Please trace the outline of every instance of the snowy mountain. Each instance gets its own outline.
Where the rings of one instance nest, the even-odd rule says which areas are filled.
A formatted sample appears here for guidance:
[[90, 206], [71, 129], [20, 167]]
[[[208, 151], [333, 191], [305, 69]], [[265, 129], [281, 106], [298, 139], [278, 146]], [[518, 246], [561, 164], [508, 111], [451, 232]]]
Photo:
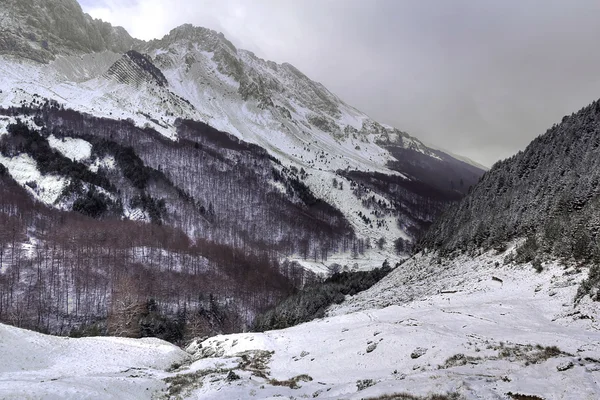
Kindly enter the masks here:
[[[80, 112], [113, 119], [131, 119], [139, 127], [151, 128], [173, 140], [178, 140], [176, 119], [202, 121], [219, 130], [230, 133], [248, 143], [258, 144], [287, 167], [303, 168], [308, 172], [306, 183], [317, 196], [341, 210], [353, 225], [361, 225], [365, 237], [380, 237], [376, 231], [363, 223], [357, 213], [368, 214], [373, 210], [349, 207], [348, 195], [336, 196], [323, 184], [336, 179], [350, 185], [350, 181], [341, 171], [377, 172], [406, 178], [404, 182], [422, 182], [442, 191], [443, 202], [456, 200], [482, 175], [482, 170], [423, 145], [420, 141], [397, 129], [380, 124], [342, 101], [322, 85], [311, 80], [289, 64], [278, 64], [260, 59], [250, 52], [237, 49], [221, 34], [207, 29], [184, 25], [175, 29], [162, 39], [146, 43], [132, 39], [121, 28], [113, 28], [84, 14], [73, 0], [10, 2], [3, 7], [5, 44], [0, 50], [5, 56], [0, 63], [3, 93], [0, 104], [5, 107], [29, 104], [35, 94]], [[389, 243], [399, 236], [411, 241], [415, 233], [408, 232], [406, 226], [428, 224], [433, 216], [422, 217], [399, 212], [386, 222], [390, 231]], [[399, 230], [392, 219], [407, 219]], [[378, 193], [394, 203], [394, 198], [383, 192]], [[67, 21], [64, 15], [76, 15]], [[430, 176], [439, 176], [434, 182]]]

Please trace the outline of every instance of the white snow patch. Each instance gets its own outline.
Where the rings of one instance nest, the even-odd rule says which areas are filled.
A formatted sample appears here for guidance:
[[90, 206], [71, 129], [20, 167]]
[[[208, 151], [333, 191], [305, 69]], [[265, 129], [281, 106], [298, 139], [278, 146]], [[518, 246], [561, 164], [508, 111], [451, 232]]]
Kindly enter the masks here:
[[74, 161], [83, 161], [88, 159], [91, 157], [92, 145], [88, 142], [84, 140], [70, 137], [58, 138], [51, 134], [48, 138], [49, 145], [53, 148], [57, 150], [66, 157]]
[[89, 167], [90, 170], [95, 173], [100, 169], [108, 169], [106, 170], [114, 169], [116, 165], [116, 161], [113, 156], [108, 155], [101, 158], [96, 158]]
[[0, 155], [0, 163], [6, 167], [13, 178], [17, 182], [32, 194], [39, 200], [49, 205], [53, 205], [57, 200], [66, 186], [70, 183], [69, 179], [56, 175], [43, 175], [39, 172], [36, 162], [28, 154], [21, 154], [14, 157], [7, 157]]
[[7, 130], [7, 128], [10, 123], [10, 122], [9, 118], [5, 117], [0, 117], [0, 136], [1, 136], [8, 133]]
[[188, 356], [177, 347], [161, 340], [148, 338], [142, 339], [129, 339], [109, 337], [99, 337], [75, 339], [49, 336], [5, 325], [0, 324], [0, 355], [2, 359], [0, 366], [0, 398], [7, 399], [37, 398], [50, 399], [72, 399], [76, 400], [85, 398], [120, 399], [150, 399], [166, 386], [161, 379], [165, 374], [164, 370], [174, 363], [186, 360]]
[[283, 194], [285, 194], [287, 193], [287, 189], [286, 188], [281, 182], [277, 182], [272, 180], [269, 180], [268, 182], [274, 189]]
[[150, 220], [149, 216], [140, 208], [132, 208], [128, 206], [124, 206], [124, 216], [128, 219], [132, 220], [133, 221], [142, 221], [149, 222]]

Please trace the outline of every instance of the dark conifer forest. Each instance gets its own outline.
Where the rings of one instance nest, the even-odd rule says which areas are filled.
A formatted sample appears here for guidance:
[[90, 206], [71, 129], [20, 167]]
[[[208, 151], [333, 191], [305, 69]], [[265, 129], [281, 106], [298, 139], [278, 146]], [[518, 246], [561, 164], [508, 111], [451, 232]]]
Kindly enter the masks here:
[[447, 255], [464, 251], [475, 251], [481, 248], [503, 250], [512, 239], [527, 238], [517, 250], [516, 262], [533, 262], [537, 266], [544, 258], [557, 257], [568, 260], [573, 259], [583, 264], [591, 263], [590, 277], [581, 287], [579, 297], [588, 292], [593, 287], [598, 287], [600, 280], [597, 266], [600, 261], [600, 101], [596, 101], [577, 112], [565, 117], [546, 132], [535, 139], [525, 149], [514, 156], [496, 163], [482, 178], [463, 201], [452, 206], [437, 220], [420, 241], [418, 249], [435, 249]]

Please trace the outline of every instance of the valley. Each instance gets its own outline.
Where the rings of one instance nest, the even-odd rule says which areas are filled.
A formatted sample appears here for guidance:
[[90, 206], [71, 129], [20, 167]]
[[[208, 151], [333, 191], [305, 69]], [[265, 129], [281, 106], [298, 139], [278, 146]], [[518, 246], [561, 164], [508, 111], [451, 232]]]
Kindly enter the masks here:
[[[426, 144], [400, 128], [374, 120], [289, 63], [269, 61], [236, 46], [221, 32], [185, 23], [160, 38], [137, 40], [124, 29], [87, 15], [75, 0], [7, 0], [0, 5], [0, 397], [4, 399], [288, 399], [507, 400], [596, 399], [600, 397], [600, 164], [600, 100], [564, 117], [514, 155], [489, 168]], [[467, 106], [455, 118], [466, 118]]]

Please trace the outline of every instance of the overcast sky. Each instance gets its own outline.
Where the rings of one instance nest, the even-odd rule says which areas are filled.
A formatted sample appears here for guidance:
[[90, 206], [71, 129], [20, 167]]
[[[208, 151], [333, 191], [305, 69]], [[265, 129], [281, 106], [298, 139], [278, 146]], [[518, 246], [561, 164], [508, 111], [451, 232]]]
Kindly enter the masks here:
[[322, 83], [344, 100], [378, 120], [395, 126], [429, 143], [488, 165], [515, 153], [565, 115], [577, 110], [600, 97], [600, 2], [596, 0], [505, 0], [497, 1], [475, 0], [198, 0], [81, 0], [82, 8], [94, 17], [125, 27], [132, 36], [142, 39], [161, 37], [171, 29], [186, 22], [223, 32], [236, 46], [253, 51], [260, 57], [278, 62], [289, 62], [313, 79]]

